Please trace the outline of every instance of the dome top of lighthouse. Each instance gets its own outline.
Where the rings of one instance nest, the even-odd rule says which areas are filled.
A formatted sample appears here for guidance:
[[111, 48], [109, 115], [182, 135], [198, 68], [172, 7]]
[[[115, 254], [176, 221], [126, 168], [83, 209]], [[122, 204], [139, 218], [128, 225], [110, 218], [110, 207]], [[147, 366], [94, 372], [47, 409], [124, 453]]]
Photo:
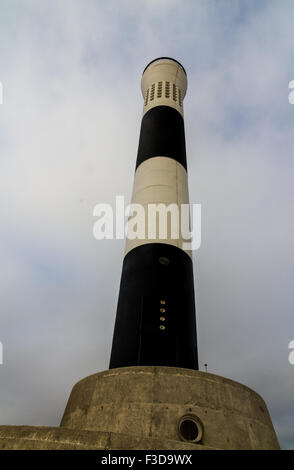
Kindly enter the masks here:
[[172, 61], [176, 63], [181, 66], [186, 76], [186, 71], [182, 64], [178, 61], [177, 60], [170, 57], [160, 57], [155, 59], [154, 59], [148, 63], [144, 70], [143, 69], [143, 74], [150, 65], [157, 61], [167, 60]]

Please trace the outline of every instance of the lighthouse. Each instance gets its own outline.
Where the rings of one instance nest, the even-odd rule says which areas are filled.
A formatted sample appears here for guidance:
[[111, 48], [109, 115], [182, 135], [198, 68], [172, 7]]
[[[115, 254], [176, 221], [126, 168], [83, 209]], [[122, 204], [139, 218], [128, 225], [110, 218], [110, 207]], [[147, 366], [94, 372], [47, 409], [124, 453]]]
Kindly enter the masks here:
[[[110, 368], [129, 366], [168, 366], [198, 369], [193, 271], [191, 251], [184, 249], [185, 243], [179, 231], [177, 237], [172, 237], [172, 223], [177, 224], [169, 215], [168, 208], [176, 208], [180, 217], [182, 204], [189, 204], [183, 102], [187, 88], [186, 72], [180, 63], [170, 58], [159, 58], [148, 64], [143, 73], [141, 87], [144, 103], [133, 188], [132, 204], [141, 206], [144, 211], [145, 236], [140, 238], [127, 239], [121, 279], [110, 364]], [[166, 208], [164, 222], [166, 236], [162, 239], [157, 229], [150, 235], [152, 221], [148, 210], [151, 205]]]
[[[133, 450], [174, 450], [190, 451], [218, 449], [235, 450], [278, 450], [279, 445], [266, 404], [260, 395], [248, 387], [228, 378], [198, 370], [198, 362], [192, 256], [186, 239], [181, 232], [178, 237], [174, 237], [172, 217], [166, 217], [166, 237], [161, 237], [158, 230], [148, 230], [140, 237], [127, 236], [124, 256], [109, 369], [86, 377], [75, 384], [71, 392], [59, 427], [37, 426], [0, 426], [0, 449], [56, 449]], [[187, 77], [183, 66], [173, 58], [161, 57], [148, 64], [143, 73], [141, 84], [144, 106], [133, 185], [132, 204], [141, 209], [141, 221], [145, 227], [152, 228], [148, 207], [175, 208], [189, 204], [183, 104], [187, 88]]]

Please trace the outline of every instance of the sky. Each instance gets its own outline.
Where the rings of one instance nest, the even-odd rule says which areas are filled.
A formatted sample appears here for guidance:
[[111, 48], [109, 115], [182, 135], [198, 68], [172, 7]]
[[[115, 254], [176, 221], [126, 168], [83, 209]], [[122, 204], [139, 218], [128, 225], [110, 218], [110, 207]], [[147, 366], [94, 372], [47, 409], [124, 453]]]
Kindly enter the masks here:
[[130, 202], [143, 106], [140, 85], [142, 72], [149, 61], [161, 56], [170, 56], [181, 62], [187, 71], [188, 89], [184, 104], [190, 202], [202, 204], [202, 245], [193, 253], [200, 369], [207, 363], [208, 371], [240, 382], [254, 389], [266, 400], [282, 449], [294, 449], [294, 366], [289, 363], [289, 342], [294, 340], [293, 169], [293, 140], [294, 106], [289, 101], [289, 82], [294, 79], [294, 2], [290, 0], [132, 0], [2, 0], [0, 6], [0, 78], [3, 88], [3, 102], [0, 106], [0, 339], [3, 346], [3, 362], [0, 366], [0, 424], [59, 425], [72, 386], [83, 377], [108, 368], [124, 249], [124, 240], [96, 240], [93, 235], [93, 207], [99, 203], [114, 204], [116, 195], [124, 195], [126, 202]]

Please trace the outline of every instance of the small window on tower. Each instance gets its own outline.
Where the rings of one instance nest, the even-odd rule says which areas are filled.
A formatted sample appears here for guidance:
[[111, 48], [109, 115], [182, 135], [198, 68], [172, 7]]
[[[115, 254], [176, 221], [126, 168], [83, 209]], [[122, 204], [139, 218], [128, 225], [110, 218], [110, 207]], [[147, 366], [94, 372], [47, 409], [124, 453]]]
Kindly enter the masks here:
[[197, 416], [193, 415], [185, 415], [179, 420], [178, 429], [179, 434], [181, 439], [184, 441], [197, 442], [201, 441], [203, 434], [203, 424]]
[[160, 257], [158, 260], [161, 265], [165, 266], [169, 265], [169, 261], [170, 262], [168, 258], [164, 257]]
[[167, 81], [165, 85], [165, 97], [168, 98], [170, 97], [170, 82]]
[[150, 101], [153, 101], [154, 100], [155, 90], [155, 84], [156, 83], [152, 84], [151, 91]]
[[175, 84], [173, 84], [173, 100], [176, 101], [177, 99], [177, 89]]
[[148, 103], [149, 93], [149, 88], [148, 88], [146, 94], [145, 101], [145, 105], [146, 107]]
[[182, 104], [181, 91], [179, 88], [179, 105], [182, 106]]
[[157, 98], [161, 98], [162, 96], [162, 81], [160, 81], [159, 83], [158, 81], [157, 94]]

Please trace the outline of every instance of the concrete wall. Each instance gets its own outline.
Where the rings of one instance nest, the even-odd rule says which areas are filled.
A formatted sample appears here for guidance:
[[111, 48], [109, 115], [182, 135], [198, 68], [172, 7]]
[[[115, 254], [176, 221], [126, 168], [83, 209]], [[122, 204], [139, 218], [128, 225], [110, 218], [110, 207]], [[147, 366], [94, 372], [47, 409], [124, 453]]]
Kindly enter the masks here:
[[[231, 380], [211, 374], [192, 370], [169, 367], [126, 367], [104, 371], [85, 378], [75, 385], [70, 396], [60, 427], [22, 426], [0, 426], [0, 449], [89, 449], [126, 450], [141, 449], [166, 450], [181, 449], [198, 450], [221, 449], [280, 449], [266, 405], [261, 397], [249, 388]], [[197, 424], [198, 436], [185, 436], [178, 430], [181, 421]]]
[[[139, 436], [124, 434], [119, 434], [100, 431], [85, 431], [55, 427], [37, 426], [0, 426], [0, 450], [92, 450], [167, 450], [171, 449], [176, 450], [191, 450], [191, 444], [184, 442], [177, 442], [166, 439], [146, 438]], [[193, 450], [210, 450], [207, 446], [193, 444]]]
[[[62, 427], [74, 429], [96, 430], [140, 436], [147, 438], [167, 439], [177, 442], [183, 442], [178, 429], [180, 419], [186, 414], [199, 419], [202, 424], [203, 436], [197, 444], [220, 449], [278, 449], [279, 446], [266, 405], [261, 397], [249, 388], [231, 380], [211, 374], [192, 370], [164, 367], [128, 367], [106, 371], [90, 376], [77, 383], [73, 389], [61, 423]], [[192, 447], [197, 442], [189, 442]]]

